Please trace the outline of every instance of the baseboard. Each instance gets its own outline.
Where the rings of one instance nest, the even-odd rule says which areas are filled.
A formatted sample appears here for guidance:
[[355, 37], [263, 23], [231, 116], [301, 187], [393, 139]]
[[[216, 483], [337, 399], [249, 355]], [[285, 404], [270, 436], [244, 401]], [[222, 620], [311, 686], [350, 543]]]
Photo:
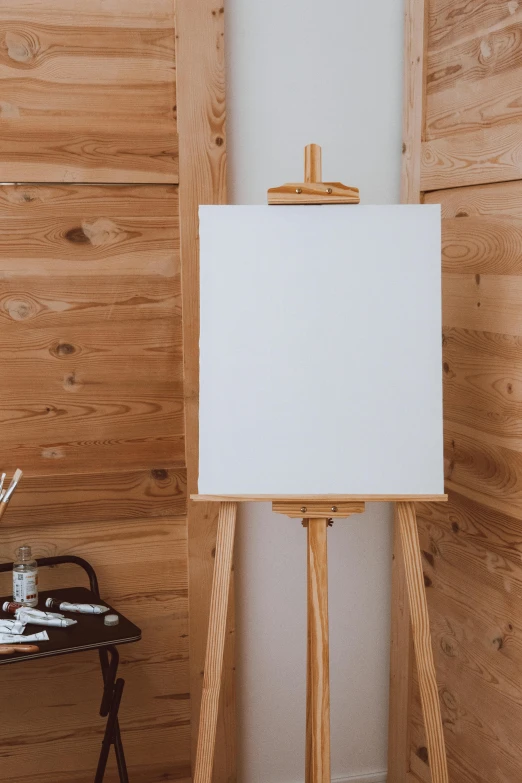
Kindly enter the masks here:
[[332, 779], [332, 783], [386, 783], [387, 779], [387, 771], [375, 773], [359, 776], [338, 777]]

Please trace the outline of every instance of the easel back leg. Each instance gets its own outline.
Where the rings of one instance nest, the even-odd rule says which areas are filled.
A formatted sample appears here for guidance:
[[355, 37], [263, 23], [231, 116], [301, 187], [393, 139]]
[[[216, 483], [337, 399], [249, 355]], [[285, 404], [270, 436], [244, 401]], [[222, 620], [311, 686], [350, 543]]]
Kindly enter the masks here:
[[410, 502], [399, 502], [397, 506], [409, 599], [415, 653], [427, 740], [432, 783], [448, 783], [448, 773], [442, 722], [431, 638], [427, 601], [426, 597], [419, 539], [414, 504]]

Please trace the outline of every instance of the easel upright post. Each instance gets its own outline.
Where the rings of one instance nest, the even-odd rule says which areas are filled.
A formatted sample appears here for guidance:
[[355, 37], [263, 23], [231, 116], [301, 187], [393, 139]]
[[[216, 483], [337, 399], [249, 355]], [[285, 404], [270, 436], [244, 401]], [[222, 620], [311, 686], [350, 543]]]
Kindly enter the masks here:
[[327, 547], [328, 518], [312, 518], [307, 520], [307, 575], [307, 616], [308, 620], [307, 635], [308, 642], [307, 663], [306, 752], [306, 783], [330, 783], [330, 693], [329, 668], [328, 588]]

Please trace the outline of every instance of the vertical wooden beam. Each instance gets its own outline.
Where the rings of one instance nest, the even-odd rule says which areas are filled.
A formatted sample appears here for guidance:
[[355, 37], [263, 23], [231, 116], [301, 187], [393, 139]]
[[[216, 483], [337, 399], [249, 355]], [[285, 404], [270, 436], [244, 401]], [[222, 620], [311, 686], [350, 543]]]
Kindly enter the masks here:
[[211, 596], [210, 615], [205, 662], [203, 687], [194, 778], [194, 783], [211, 783], [214, 761], [219, 702], [223, 671], [229, 596], [230, 578], [232, 567], [237, 509], [237, 503], [224, 502], [220, 505], [216, 543], [216, 553]]
[[[200, 204], [226, 203], [225, 69], [224, 58], [224, 3], [212, 0], [176, 0], [176, 56], [178, 128], [180, 153], [179, 170], [184, 366], [185, 424], [188, 494], [197, 492], [199, 431], [198, 424], [199, 374], [199, 267], [198, 208]], [[194, 763], [196, 751], [213, 567], [213, 556], [217, 526], [217, 505], [188, 502], [188, 551], [189, 563], [190, 659], [192, 758]], [[235, 780], [235, 717], [233, 632], [234, 628], [233, 589], [231, 585], [222, 695], [222, 707], [219, 717], [213, 780], [223, 783]]]
[[440, 705], [435, 670], [428, 611], [414, 502], [398, 502], [397, 513], [404, 559], [414, 645], [422, 707], [428, 747], [429, 763], [433, 783], [448, 783], [448, 773]]
[[426, 5], [425, 0], [405, 0], [404, 53], [403, 134], [401, 192], [401, 203], [420, 203], [421, 197], [420, 189], [421, 173], [421, 145], [424, 128], [425, 84], [425, 57]]
[[[389, 722], [388, 743], [388, 783], [406, 783], [410, 765], [408, 716], [411, 692], [412, 666], [412, 641], [404, 564], [397, 512], [395, 512], [394, 549], [392, 572], [392, 597]], [[420, 203], [422, 199], [420, 189], [421, 167], [421, 146], [424, 129], [425, 91], [425, 50], [427, 13], [426, 0], [405, 0], [404, 14], [403, 131], [401, 185], [401, 203]]]
[[308, 783], [330, 783], [330, 705], [329, 660], [328, 593], [327, 544], [328, 519], [324, 518], [309, 518], [308, 523], [307, 547], [308, 557], [307, 613], [308, 622], [307, 698], [306, 765], [306, 779]]

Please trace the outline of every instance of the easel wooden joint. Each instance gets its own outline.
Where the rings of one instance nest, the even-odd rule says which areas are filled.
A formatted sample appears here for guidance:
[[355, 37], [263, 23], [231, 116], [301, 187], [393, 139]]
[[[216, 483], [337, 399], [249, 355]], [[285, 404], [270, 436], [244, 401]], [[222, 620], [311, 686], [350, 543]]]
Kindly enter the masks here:
[[[303, 521], [307, 529], [307, 683], [305, 783], [330, 783], [330, 714], [327, 532], [331, 520], [348, 517], [365, 512], [365, 502], [388, 501], [396, 503], [404, 557], [415, 652], [418, 663], [418, 673], [432, 778], [432, 783], [449, 783], [443, 731], [429, 626], [429, 619], [414, 501], [445, 501], [447, 495], [425, 495], [264, 496], [247, 495], [215, 496], [195, 495], [194, 500], [220, 502], [220, 507], [202, 700], [194, 783], [211, 783], [226, 628], [226, 618], [238, 502], [271, 500], [273, 512]], [[288, 184], [268, 190], [268, 203], [276, 205], [333, 204], [359, 204], [359, 190], [336, 183], [322, 183], [321, 148], [310, 144], [305, 151], [305, 182]]]

